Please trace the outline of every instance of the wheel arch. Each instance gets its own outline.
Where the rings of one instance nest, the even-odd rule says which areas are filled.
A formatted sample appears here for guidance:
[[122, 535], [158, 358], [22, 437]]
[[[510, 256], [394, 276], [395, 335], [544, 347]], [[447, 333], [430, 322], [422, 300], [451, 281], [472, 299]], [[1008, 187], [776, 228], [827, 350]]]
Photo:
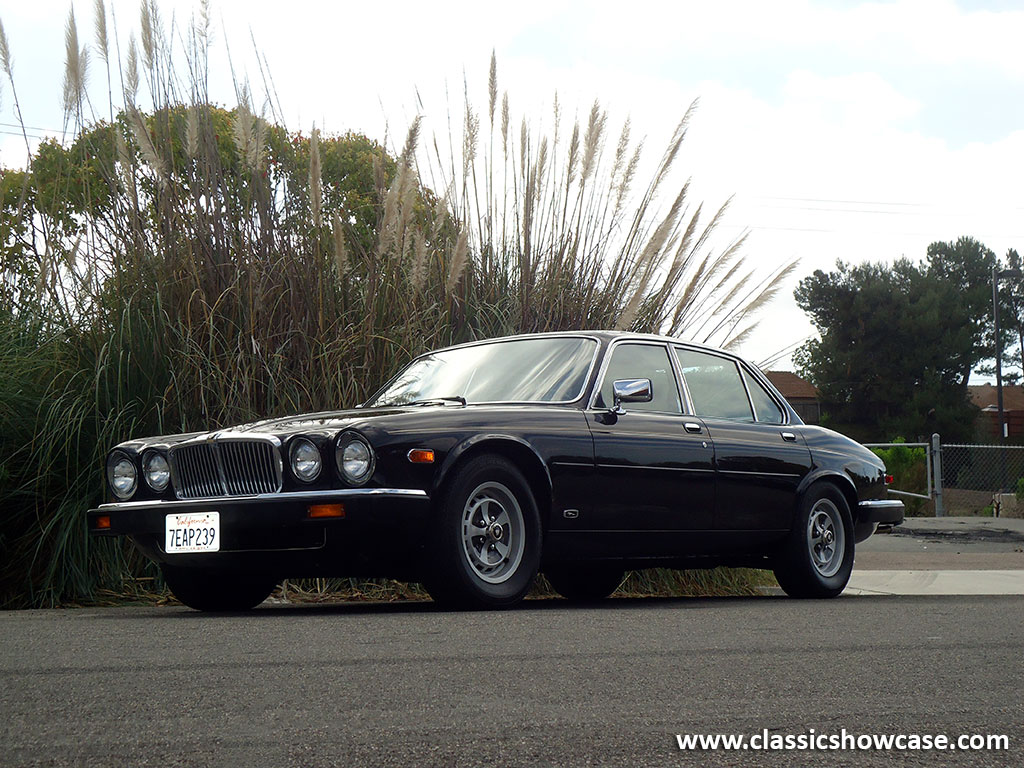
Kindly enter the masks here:
[[486, 454], [502, 456], [515, 465], [523, 474], [529, 485], [540, 514], [542, 530], [547, 531], [550, 514], [552, 494], [552, 482], [547, 465], [533, 446], [523, 438], [504, 434], [481, 434], [465, 440], [448, 453], [434, 480], [431, 498], [442, 498], [457, 469], [478, 456]]
[[857, 521], [858, 501], [857, 490], [853, 480], [846, 475], [835, 471], [824, 470], [807, 475], [799, 486], [797, 497], [799, 503], [810, 489], [816, 485], [825, 483], [833, 485], [842, 493], [848, 505], [852, 521], [855, 525]]

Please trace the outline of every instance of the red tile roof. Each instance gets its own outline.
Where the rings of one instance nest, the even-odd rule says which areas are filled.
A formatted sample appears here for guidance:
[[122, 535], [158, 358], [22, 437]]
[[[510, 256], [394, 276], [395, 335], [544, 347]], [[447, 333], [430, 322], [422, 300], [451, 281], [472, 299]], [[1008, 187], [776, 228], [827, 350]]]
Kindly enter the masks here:
[[771, 382], [787, 400], [819, 400], [819, 393], [814, 385], [789, 371], [765, 371], [764, 373]]
[[[980, 408], [997, 408], [997, 388], [991, 384], [982, 385], [968, 385], [968, 392], [973, 403]], [[1004, 385], [1003, 390], [1004, 411], [1024, 411], [1024, 387]]]

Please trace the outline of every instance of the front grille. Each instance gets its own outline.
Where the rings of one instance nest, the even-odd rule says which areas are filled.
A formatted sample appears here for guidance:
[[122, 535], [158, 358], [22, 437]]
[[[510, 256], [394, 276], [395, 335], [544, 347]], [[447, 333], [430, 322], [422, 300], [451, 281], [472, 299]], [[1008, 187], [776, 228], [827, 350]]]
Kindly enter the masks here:
[[269, 442], [261, 440], [228, 440], [219, 442], [205, 442], [200, 444], [176, 446], [170, 453], [176, 492], [179, 498], [186, 499], [252, 495], [280, 491], [280, 469], [277, 448]]

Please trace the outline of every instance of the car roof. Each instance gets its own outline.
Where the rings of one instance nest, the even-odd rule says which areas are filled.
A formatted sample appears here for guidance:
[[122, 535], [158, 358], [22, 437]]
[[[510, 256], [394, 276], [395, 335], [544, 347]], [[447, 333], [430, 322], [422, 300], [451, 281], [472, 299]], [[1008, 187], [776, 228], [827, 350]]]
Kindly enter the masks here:
[[723, 354], [736, 359], [741, 359], [735, 354], [714, 346], [679, 338], [655, 334], [615, 330], [573, 330], [569, 331], [554, 331], [518, 334], [500, 337], [484, 338], [431, 351], [438, 352], [485, 344], [535, 338], [546, 338], [569, 337], [589, 338], [608, 343], [618, 340], [625, 339], [647, 340], [678, 344]]

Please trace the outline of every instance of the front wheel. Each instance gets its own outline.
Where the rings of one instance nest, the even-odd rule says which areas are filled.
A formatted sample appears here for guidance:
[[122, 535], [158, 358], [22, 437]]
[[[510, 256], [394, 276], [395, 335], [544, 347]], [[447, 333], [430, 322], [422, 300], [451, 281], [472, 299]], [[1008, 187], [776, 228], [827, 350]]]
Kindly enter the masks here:
[[529, 485], [520, 471], [503, 457], [487, 455], [474, 458], [458, 470], [442, 500], [427, 554], [429, 562], [424, 584], [431, 597], [440, 603], [461, 608], [496, 608], [512, 606], [524, 598], [532, 585], [540, 562], [541, 530], [539, 514]]
[[166, 583], [175, 598], [188, 607], [202, 611], [246, 611], [263, 602], [273, 591], [276, 585], [276, 579], [261, 575], [227, 572], [214, 570], [176, 567], [164, 564], [161, 569]]
[[775, 577], [785, 592], [792, 597], [805, 598], [829, 598], [838, 596], [845, 589], [852, 572], [855, 546], [852, 519], [848, 503], [840, 490], [831, 484], [821, 484], [810, 487], [801, 500], [797, 519], [774, 570]]

